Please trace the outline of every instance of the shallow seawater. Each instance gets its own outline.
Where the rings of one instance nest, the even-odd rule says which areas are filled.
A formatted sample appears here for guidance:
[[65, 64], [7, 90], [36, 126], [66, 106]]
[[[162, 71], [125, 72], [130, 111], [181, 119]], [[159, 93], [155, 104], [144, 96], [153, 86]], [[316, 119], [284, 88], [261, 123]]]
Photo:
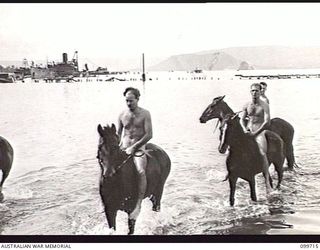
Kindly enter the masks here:
[[[118, 113], [126, 107], [122, 94], [126, 86], [134, 86], [140, 88], [142, 96], [140, 104], [151, 112], [154, 134], [152, 142], [159, 145], [166, 150], [172, 160], [172, 169], [164, 189], [161, 213], [153, 212], [151, 202], [147, 199], [143, 201], [142, 210], [136, 225], [136, 234], [163, 235], [181, 235], [204, 234], [212, 235], [229, 234], [249, 234], [280, 233], [290, 234], [290, 217], [280, 217], [298, 214], [300, 210], [317, 210], [320, 202], [320, 186], [318, 180], [320, 174], [318, 149], [320, 145], [319, 135], [320, 129], [319, 123], [320, 115], [318, 111], [320, 79], [269, 80], [267, 94], [271, 102], [271, 116], [287, 119], [295, 128], [294, 144], [296, 159], [300, 167], [293, 172], [285, 172], [281, 189], [274, 191], [271, 198], [266, 198], [263, 178], [261, 174], [256, 176], [258, 202], [251, 202], [248, 184], [242, 180], [237, 182], [236, 201], [234, 208], [229, 206], [229, 189], [228, 182], [222, 182], [226, 175], [225, 156], [218, 153], [218, 132], [213, 133], [216, 121], [211, 121], [205, 124], [199, 122], [200, 115], [215, 96], [226, 95], [225, 100], [234, 111], [240, 111], [245, 101], [250, 100], [249, 87], [252, 81], [231, 79], [228, 75], [211, 80], [187, 81], [160, 81], [147, 82], [144, 88], [140, 82], [107, 82], [4, 84], [0, 86], [0, 101], [3, 108], [0, 113], [1, 135], [10, 141], [16, 153], [12, 170], [3, 188], [5, 199], [0, 206], [0, 229], [2, 235], [35, 235], [39, 234], [80, 235], [127, 234], [127, 215], [123, 212], [118, 212], [117, 221], [117, 231], [111, 232], [108, 228], [99, 195], [98, 184], [100, 172], [96, 158], [98, 138], [97, 125], [116, 124]], [[309, 219], [301, 215], [302, 224], [308, 225]], [[320, 227], [309, 226], [313, 232], [320, 232]], [[276, 174], [272, 166], [271, 175], [276, 178]]]

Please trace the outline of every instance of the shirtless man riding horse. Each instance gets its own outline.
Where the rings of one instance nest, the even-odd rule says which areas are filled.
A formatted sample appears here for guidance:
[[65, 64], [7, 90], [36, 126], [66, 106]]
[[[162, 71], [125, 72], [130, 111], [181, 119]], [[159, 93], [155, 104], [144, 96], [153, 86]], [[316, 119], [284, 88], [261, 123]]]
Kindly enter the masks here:
[[144, 197], [146, 190], [147, 182], [146, 175], [147, 157], [145, 153], [145, 146], [148, 141], [152, 138], [152, 129], [151, 116], [149, 111], [138, 106], [140, 94], [139, 90], [135, 88], [130, 87], [126, 88], [123, 94], [125, 98], [128, 109], [124, 110], [119, 116], [118, 123], [118, 130], [117, 132], [121, 139], [120, 146], [128, 155], [133, 155], [133, 159], [139, 176], [138, 198], [136, 206], [134, 210], [130, 215], [134, 220], [138, 215], [141, 208], [141, 203]]
[[[241, 116], [240, 123], [245, 133], [249, 135], [254, 137], [258, 145], [260, 152], [263, 157], [263, 173], [265, 177], [266, 186], [267, 194], [271, 191], [270, 181], [270, 177], [268, 169], [269, 166], [267, 156], [267, 142], [266, 138], [265, 133], [266, 126], [270, 124], [270, 116], [269, 105], [265, 102], [260, 99], [261, 93], [261, 86], [258, 82], [251, 85], [250, 91], [252, 98], [252, 100], [244, 105]], [[249, 118], [248, 121], [245, 119]]]

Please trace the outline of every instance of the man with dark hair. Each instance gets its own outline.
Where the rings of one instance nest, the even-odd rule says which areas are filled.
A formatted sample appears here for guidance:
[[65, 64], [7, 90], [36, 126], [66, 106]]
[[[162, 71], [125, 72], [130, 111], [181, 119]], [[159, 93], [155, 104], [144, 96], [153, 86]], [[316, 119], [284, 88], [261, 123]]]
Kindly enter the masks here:
[[[117, 133], [121, 138], [120, 146], [129, 155], [131, 155], [139, 151], [139, 150], [143, 152], [145, 150], [145, 145], [152, 137], [152, 129], [151, 116], [149, 111], [138, 106], [140, 94], [139, 90], [135, 88], [130, 87], [126, 88], [123, 94], [125, 98], [128, 109], [127, 109], [120, 113], [118, 121], [118, 129]], [[140, 211], [141, 207], [141, 203], [144, 197], [146, 190], [147, 183], [146, 176], [147, 157], [144, 153], [140, 154], [139, 152], [139, 156], [132, 156], [139, 176], [138, 200], [136, 206], [134, 210], [130, 215], [130, 219], [136, 219]]]
[[260, 82], [261, 88], [261, 94], [260, 99], [264, 101], [268, 104], [269, 104], [269, 100], [265, 94], [265, 92], [267, 88], [267, 83], [263, 82]]
[[125, 97], [127, 93], [127, 92], [131, 91], [133, 93], [138, 100], [140, 96], [140, 91], [138, 89], [131, 87], [127, 87], [129, 88], [126, 88], [123, 94]]
[[[263, 173], [265, 177], [267, 193], [269, 193], [271, 190], [269, 179], [270, 178], [268, 170], [269, 166], [267, 158], [267, 143], [265, 135], [265, 130], [266, 126], [270, 123], [270, 116], [269, 105], [260, 99], [261, 93], [261, 84], [257, 83], [253, 83], [250, 88], [250, 92], [252, 97], [252, 100], [244, 105], [242, 115], [240, 121], [240, 123], [245, 133], [249, 135], [254, 137], [258, 145], [261, 154], [263, 158]], [[246, 117], [250, 118], [246, 124]]]

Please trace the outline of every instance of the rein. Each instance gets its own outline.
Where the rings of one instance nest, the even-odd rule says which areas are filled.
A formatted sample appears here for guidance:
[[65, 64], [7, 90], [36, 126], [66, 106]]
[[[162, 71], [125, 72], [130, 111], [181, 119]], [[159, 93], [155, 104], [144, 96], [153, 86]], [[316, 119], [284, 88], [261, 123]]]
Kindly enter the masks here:
[[241, 113], [242, 112], [244, 111], [242, 110], [236, 112], [234, 112], [236, 113], [232, 116], [235, 117]]
[[[114, 168], [115, 172], [115, 173], [121, 169], [131, 158], [136, 157], [141, 157], [146, 154], [149, 155], [148, 153], [143, 151], [141, 154], [137, 154], [137, 152], [136, 152], [133, 154], [128, 155], [126, 159], [119, 165]], [[100, 156], [97, 156], [100, 166], [102, 166], [102, 163], [100, 162], [102, 162], [99, 157]], [[101, 147], [99, 145], [99, 151]], [[102, 176], [105, 178], [108, 176]]]
[[124, 166], [128, 161], [129, 160], [133, 157], [141, 157], [146, 154], [146, 152], [142, 152], [142, 154], [138, 155], [136, 151], [134, 154], [132, 154], [128, 155], [128, 156], [121, 164], [116, 167], [115, 166], [115, 170], [116, 172]]
[[218, 126], [219, 122], [219, 120], [217, 120], [215, 127], [213, 131], [213, 135], [214, 134]]

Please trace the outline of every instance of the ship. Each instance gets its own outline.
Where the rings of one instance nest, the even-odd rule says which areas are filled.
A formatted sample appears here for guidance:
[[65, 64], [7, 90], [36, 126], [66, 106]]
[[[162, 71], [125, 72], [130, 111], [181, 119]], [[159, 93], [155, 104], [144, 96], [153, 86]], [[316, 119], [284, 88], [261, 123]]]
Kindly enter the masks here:
[[12, 83], [16, 81], [15, 74], [13, 73], [4, 72], [0, 72], [0, 83]]
[[52, 62], [51, 63], [47, 62], [47, 66], [45, 67], [31, 65], [31, 78], [34, 79], [54, 80], [71, 79], [80, 75], [78, 64], [78, 53], [76, 50], [73, 57], [72, 61], [68, 61], [68, 54], [63, 52], [62, 57], [62, 62], [58, 63]]

